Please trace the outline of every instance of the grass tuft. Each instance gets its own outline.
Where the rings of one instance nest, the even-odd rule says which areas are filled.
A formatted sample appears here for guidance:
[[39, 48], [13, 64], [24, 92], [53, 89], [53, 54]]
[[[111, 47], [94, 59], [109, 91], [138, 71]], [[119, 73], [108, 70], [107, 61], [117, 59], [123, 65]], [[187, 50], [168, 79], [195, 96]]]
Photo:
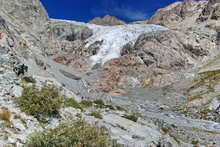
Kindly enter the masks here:
[[116, 109], [120, 111], [126, 111], [125, 108], [124, 108], [121, 106], [116, 106]]
[[26, 146], [29, 147], [119, 147], [122, 145], [120, 145], [116, 142], [109, 139], [109, 135], [106, 129], [93, 126], [84, 122], [85, 121], [79, 121], [75, 122], [69, 121], [68, 122], [64, 122], [62, 123], [56, 128], [44, 130], [43, 132], [36, 132], [30, 136], [27, 142]]
[[99, 99], [96, 100], [92, 102], [97, 105], [94, 105], [98, 108], [104, 109], [105, 108], [112, 109], [110, 110], [115, 110], [115, 108], [111, 105], [109, 105], [105, 104], [103, 100]]
[[95, 111], [91, 113], [88, 115], [93, 116], [98, 119], [103, 119], [103, 118], [100, 112]]
[[45, 119], [45, 117], [54, 117], [59, 115], [59, 110], [61, 107], [64, 97], [60, 96], [59, 93], [58, 89], [53, 87], [47, 86], [46, 85], [41, 89], [37, 89], [33, 87], [24, 87], [21, 97], [16, 98], [15, 103], [19, 106], [22, 111], [29, 115], [31, 115], [38, 119], [40, 121], [44, 121]]
[[72, 107], [78, 109], [80, 109], [82, 111], [83, 110], [79, 103], [74, 100], [75, 99], [66, 98], [64, 101], [64, 106], [67, 107]]
[[127, 119], [132, 121], [137, 122], [138, 118], [136, 115], [132, 114], [133, 115], [123, 115], [122, 117], [126, 118]]
[[96, 105], [100, 106], [104, 106], [105, 104], [103, 100], [99, 99], [98, 99], [94, 101], [93, 101]]
[[82, 100], [80, 104], [83, 106], [81, 107], [87, 107], [85, 108], [92, 107], [93, 106], [93, 102], [88, 100]]
[[22, 81], [26, 83], [34, 83], [32, 84], [36, 83], [36, 81], [32, 76], [26, 76], [22, 78]]
[[198, 145], [199, 143], [199, 141], [197, 140], [193, 140], [192, 143], [194, 145]]

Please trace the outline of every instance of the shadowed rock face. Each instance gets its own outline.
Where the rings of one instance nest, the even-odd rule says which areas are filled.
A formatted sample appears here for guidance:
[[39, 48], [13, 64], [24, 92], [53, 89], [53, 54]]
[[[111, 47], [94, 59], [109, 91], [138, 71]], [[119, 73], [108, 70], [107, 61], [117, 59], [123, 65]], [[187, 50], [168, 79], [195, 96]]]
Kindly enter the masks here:
[[57, 20], [53, 20], [52, 22], [51, 20], [52, 36], [59, 40], [75, 41], [76, 40], [85, 40], [91, 36], [92, 36], [93, 33], [92, 30], [85, 26], [75, 25], [70, 23], [55, 21]]
[[218, 20], [220, 16], [219, 12], [220, 10], [220, 1], [218, 0], [209, 0], [207, 5], [206, 6], [203, 10], [202, 12], [197, 20], [198, 21], [202, 22], [207, 20], [209, 19]]
[[0, 16], [0, 29], [2, 30], [3, 29], [7, 29], [6, 21]]
[[120, 20], [117, 18], [116, 17], [107, 15], [108, 16], [105, 16], [102, 18], [99, 17], [95, 18], [88, 23], [94, 24], [106, 26], [107, 26], [122, 25], [127, 24], [121, 20]]

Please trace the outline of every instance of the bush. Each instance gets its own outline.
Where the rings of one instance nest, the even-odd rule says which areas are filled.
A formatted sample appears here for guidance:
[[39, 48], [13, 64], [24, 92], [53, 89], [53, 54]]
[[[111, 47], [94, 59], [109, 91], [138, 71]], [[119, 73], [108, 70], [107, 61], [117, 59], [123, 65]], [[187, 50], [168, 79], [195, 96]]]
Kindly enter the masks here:
[[40, 90], [33, 87], [24, 87], [24, 89], [21, 97], [16, 98], [15, 103], [19, 106], [22, 111], [28, 114], [33, 116], [39, 120], [40, 121], [44, 121], [45, 119], [45, 117], [51, 117], [58, 116], [59, 114], [59, 110], [62, 104], [64, 98], [63, 97], [59, 95], [58, 89], [51, 87], [45, 85], [41, 90], [40, 88]]
[[122, 117], [126, 118], [127, 119], [132, 121], [137, 122], [138, 118], [137, 116], [133, 115], [123, 115]]
[[29, 83], [36, 83], [36, 80], [32, 77], [30, 76], [26, 77], [28, 76], [22, 78], [23, 83], [24, 82]]
[[126, 109], [121, 106], [116, 106], [116, 109], [120, 111], [126, 111], [124, 110]]
[[99, 106], [101, 107], [106, 105], [105, 104], [103, 101], [104, 100], [99, 99], [97, 100], [95, 100], [94, 103]]
[[115, 109], [112, 105], [106, 105], [103, 100], [99, 99], [92, 102], [94, 102], [95, 105], [96, 103], [96, 107], [104, 109], [104, 108], [108, 108], [112, 110], [116, 110]]
[[82, 121], [73, 122], [69, 122], [61, 123], [57, 128], [51, 129], [46, 130], [42, 132], [37, 132], [31, 135], [31, 136], [27, 141], [26, 147], [30, 147], [119, 147], [120, 145], [116, 143], [116, 142], [109, 139], [109, 136], [107, 132], [104, 128], [100, 128], [89, 125]]
[[72, 107], [78, 109], [83, 110], [79, 103], [74, 100], [75, 99], [66, 98], [64, 101], [64, 106], [67, 107]]
[[93, 106], [93, 102], [91, 101], [86, 100], [82, 100], [80, 104], [84, 107], [92, 107]]
[[99, 113], [101, 112], [93, 112], [88, 115], [93, 116], [98, 119], [102, 119], [103, 118], [101, 114]]
[[106, 109], [107, 108], [108, 108], [112, 110], [116, 110], [115, 109], [112, 105], [104, 105]]

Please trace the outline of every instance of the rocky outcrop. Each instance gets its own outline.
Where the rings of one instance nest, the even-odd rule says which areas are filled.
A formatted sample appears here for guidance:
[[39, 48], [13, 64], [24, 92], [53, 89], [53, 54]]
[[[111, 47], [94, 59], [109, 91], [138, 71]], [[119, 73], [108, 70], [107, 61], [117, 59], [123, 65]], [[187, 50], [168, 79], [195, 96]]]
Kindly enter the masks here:
[[106, 26], [107, 26], [122, 25], [127, 24], [121, 20], [120, 20], [117, 18], [113, 16], [105, 15], [107, 16], [102, 17], [104, 18], [99, 17], [92, 19], [94, 20], [89, 21], [90, 24], [94, 24]]
[[158, 10], [155, 15], [151, 18], [149, 22], [154, 24], [158, 24], [170, 27], [177, 27], [182, 23], [186, 22], [191, 24], [195, 22], [198, 17], [207, 3], [206, 1], [200, 1], [186, 0], [182, 2], [177, 2], [170, 5], [164, 8]]
[[181, 32], [168, 30], [169, 31], [164, 31], [152, 33], [147, 33], [140, 35], [134, 44], [130, 43], [124, 46], [121, 52], [121, 57], [117, 59], [113, 59], [105, 63], [101, 70], [97, 76], [97, 81], [101, 81], [99, 87], [98, 85], [99, 89], [105, 92], [110, 92], [114, 90], [121, 89], [134, 88], [143, 87], [147, 88], [152, 87], [159, 87], [171, 84], [179, 80], [180, 72], [189, 68], [190, 67], [195, 67], [198, 62], [198, 58], [203, 58], [210, 55], [211, 51], [204, 47], [201, 42], [197, 42], [195, 38], [192, 34], [186, 34]]
[[209, 56], [209, 51], [201, 46], [196, 40], [188, 36], [184, 33], [176, 31], [165, 31], [163, 32], [147, 34], [144, 34], [139, 37], [136, 42], [133, 49], [133, 52], [137, 52], [139, 55], [143, 60], [147, 66], [149, 66], [154, 63], [158, 62], [155, 64], [164, 66], [171, 69], [172, 68], [176, 69], [185, 67], [193, 62], [193, 57], [205, 56]]
[[50, 32], [52, 36], [53, 37], [59, 40], [75, 41], [76, 40], [85, 40], [92, 36], [93, 32], [92, 30], [85, 26], [75, 24], [66, 22], [65, 21], [61, 21], [51, 20], [50, 24], [51, 30], [51, 32]]
[[22, 25], [23, 27], [23, 29], [29, 29], [26, 31], [34, 31], [39, 33], [44, 31], [45, 28], [47, 24], [48, 18], [49, 20], [47, 13], [42, 5], [40, 1], [30, 0], [26, 0], [22, 1], [22, 3], [18, 0], [10, 0], [6, 1], [2, 0], [0, 2], [1, 7], [0, 9], [2, 17], [6, 18], [8, 19], [6, 20], [15, 25]]
[[220, 16], [219, 12], [220, 10], [220, 1], [216, 0], [209, 0], [207, 5], [206, 6], [203, 10], [198, 19], [197, 20], [201, 22], [205, 21], [209, 19], [216, 20], [218, 20]]

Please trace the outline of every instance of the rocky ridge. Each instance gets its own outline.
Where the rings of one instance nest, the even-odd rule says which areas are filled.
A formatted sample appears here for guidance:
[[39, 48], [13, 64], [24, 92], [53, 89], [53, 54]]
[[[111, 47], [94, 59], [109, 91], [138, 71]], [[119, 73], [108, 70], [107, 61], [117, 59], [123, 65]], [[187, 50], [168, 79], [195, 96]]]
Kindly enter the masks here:
[[122, 25], [126, 24], [126, 23], [119, 19], [113, 16], [105, 15], [107, 16], [101, 17], [97, 17], [93, 19], [90, 21], [89, 22], [90, 24], [94, 24], [106, 26]]

